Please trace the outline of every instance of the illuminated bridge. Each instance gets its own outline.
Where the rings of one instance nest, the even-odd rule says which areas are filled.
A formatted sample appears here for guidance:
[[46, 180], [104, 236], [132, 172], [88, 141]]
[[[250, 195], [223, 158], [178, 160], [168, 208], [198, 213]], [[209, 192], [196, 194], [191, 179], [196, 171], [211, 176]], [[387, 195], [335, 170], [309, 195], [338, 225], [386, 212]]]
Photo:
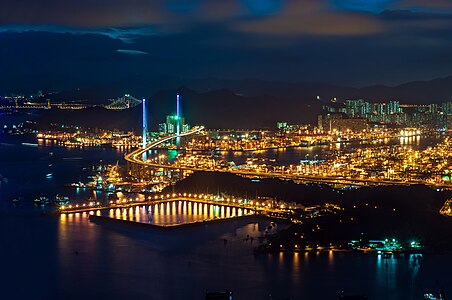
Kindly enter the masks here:
[[[188, 131], [178, 134], [173, 134], [159, 139], [149, 143], [141, 149], [138, 149], [132, 152], [125, 155], [125, 159], [128, 163], [129, 174], [137, 178], [150, 178], [154, 174], [156, 169], [161, 169], [161, 165], [151, 163], [146, 161], [146, 153], [151, 150], [156, 149], [160, 145], [165, 143], [171, 140], [179, 138], [201, 133], [204, 130], [204, 126], [197, 126]], [[182, 170], [179, 168], [166, 165], [163, 169], [168, 170], [172, 170], [173, 176], [179, 178], [179, 172]]]
[[36, 103], [29, 103], [31, 104], [17, 105], [0, 105], [0, 110], [4, 110], [9, 111], [13, 110], [40, 109], [47, 109], [56, 108], [70, 110], [78, 110], [87, 108], [87, 105], [84, 104], [70, 103], [44, 104]]

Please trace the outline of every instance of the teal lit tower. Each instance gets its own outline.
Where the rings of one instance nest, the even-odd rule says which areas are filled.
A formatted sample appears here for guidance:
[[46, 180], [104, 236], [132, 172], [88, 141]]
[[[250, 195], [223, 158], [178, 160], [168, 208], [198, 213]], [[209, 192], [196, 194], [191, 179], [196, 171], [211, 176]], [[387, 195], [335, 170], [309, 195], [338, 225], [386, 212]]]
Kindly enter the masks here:
[[176, 101], [176, 135], [177, 133], [176, 144], [177, 148], [179, 148], [180, 144], [180, 136], [179, 138], [181, 127], [181, 102], [180, 104], [181, 98], [179, 94], [177, 94]]

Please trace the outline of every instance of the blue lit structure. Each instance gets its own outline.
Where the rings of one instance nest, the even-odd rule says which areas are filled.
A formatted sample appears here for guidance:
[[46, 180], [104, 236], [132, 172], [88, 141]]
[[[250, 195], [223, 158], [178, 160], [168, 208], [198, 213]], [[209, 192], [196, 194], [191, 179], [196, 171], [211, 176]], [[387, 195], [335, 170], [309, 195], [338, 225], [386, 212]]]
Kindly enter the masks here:
[[146, 146], [147, 142], [147, 132], [148, 128], [147, 121], [147, 114], [146, 99], [144, 99], [142, 100], [143, 108], [143, 112], [142, 120], [143, 118], [142, 135], [142, 146], [143, 150]]
[[177, 94], [176, 112], [177, 121], [176, 126], [176, 131], [177, 135], [180, 135], [180, 131], [181, 115], [181, 106], [180, 104], [181, 98], [179, 94]]

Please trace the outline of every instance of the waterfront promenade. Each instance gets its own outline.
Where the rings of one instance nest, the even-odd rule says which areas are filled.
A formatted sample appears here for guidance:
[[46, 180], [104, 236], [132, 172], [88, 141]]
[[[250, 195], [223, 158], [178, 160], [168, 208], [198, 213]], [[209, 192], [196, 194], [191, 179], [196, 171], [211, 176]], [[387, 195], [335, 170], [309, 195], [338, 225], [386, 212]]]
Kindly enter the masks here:
[[115, 201], [111, 201], [107, 204], [102, 204], [99, 202], [91, 202], [83, 204], [71, 204], [59, 207], [59, 212], [63, 214], [80, 213], [86, 212], [91, 213], [102, 210], [122, 208], [128, 208], [145, 205], [149, 205], [165, 203], [177, 201], [184, 201], [228, 207], [248, 210], [258, 214], [273, 216], [282, 216], [290, 214], [291, 208], [289, 207], [281, 207], [274, 204], [270, 204], [269, 202], [275, 203], [275, 200], [266, 200], [265, 203], [261, 201], [231, 197], [222, 197], [206, 194], [176, 193], [171, 194], [163, 194], [145, 197], [146, 198], [125, 198]]

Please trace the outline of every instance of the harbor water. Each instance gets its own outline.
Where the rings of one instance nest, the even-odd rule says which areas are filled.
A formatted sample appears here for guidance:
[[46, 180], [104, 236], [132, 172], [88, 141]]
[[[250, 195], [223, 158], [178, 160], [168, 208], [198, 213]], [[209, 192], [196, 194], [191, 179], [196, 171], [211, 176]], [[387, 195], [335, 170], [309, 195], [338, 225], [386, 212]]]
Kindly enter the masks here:
[[[308, 253], [282, 253], [270, 255], [253, 255], [253, 248], [261, 242], [259, 238], [268, 227], [269, 221], [247, 219], [242, 222], [190, 228], [162, 239], [162, 233], [122, 230], [89, 222], [88, 215], [60, 216], [41, 216], [39, 210], [32, 206], [33, 199], [40, 194], [70, 194], [79, 197], [105, 197], [92, 191], [69, 190], [63, 187], [64, 183], [84, 181], [92, 174], [92, 166], [96, 164], [121, 162], [123, 152], [108, 148], [74, 149], [41, 145], [36, 146], [22, 145], [23, 139], [2, 137], [0, 148], [0, 173], [3, 179], [0, 184], [0, 245], [2, 299], [82, 299], [203, 299], [206, 291], [232, 290], [235, 299], [337, 299], [341, 291], [351, 294], [367, 294], [369, 299], [406, 300], [422, 299], [423, 292], [436, 292], [443, 287], [447, 293], [452, 293], [452, 254], [426, 254], [421, 258], [413, 255], [385, 258], [379, 256], [332, 252]], [[178, 222], [178, 217], [168, 218], [160, 207], [157, 217], [170, 223]], [[24, 204], [18, 207], [12, 206], [12, 198], [22, 196]], [[170, 215], [174, 215], [170, 204]]]

